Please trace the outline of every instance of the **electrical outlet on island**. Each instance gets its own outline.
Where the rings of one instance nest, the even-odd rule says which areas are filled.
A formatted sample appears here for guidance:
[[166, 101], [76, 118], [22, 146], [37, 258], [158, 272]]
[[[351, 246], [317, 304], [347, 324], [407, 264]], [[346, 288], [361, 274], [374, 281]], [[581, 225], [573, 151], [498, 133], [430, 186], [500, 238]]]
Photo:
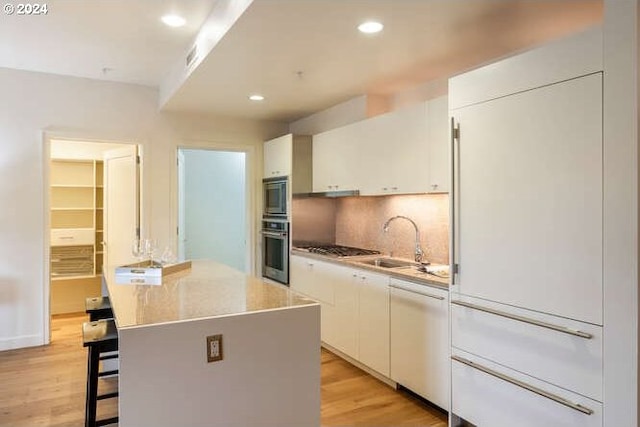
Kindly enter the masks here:
[[209, 363], [222, 360], [223, 358], [222, 334], [207, 336], [207, 362]]

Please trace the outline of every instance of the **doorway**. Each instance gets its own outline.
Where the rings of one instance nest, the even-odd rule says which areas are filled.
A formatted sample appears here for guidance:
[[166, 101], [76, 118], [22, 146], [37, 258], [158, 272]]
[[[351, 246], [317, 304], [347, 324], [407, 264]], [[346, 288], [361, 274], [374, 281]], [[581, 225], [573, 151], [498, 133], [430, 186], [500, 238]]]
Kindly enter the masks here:
[[245, 152], [204, 149], [178, 148], [178, 255], [180, 259], [211, 259], [230, 266], [240, 271], [248, 272], [250, 263], [247, 242], [248, 233], [247, 196], [248, 181], [247, 176], [247, 156]]
[[84, 312], [85, 298], [103, 294], [102, 277], [103, 265], [132, 262], [131, 242], [138, 232], [140, 220], [139, 173], [139, 147], [132, 144], [69, 140], [50, 138], [47, 143], [49, 148], [47, 183], [49, 191], [45, 201], [48, 217], [49, 255], [48, 259], [49, 285], [45, 303], [49, 310], [48, 316]]

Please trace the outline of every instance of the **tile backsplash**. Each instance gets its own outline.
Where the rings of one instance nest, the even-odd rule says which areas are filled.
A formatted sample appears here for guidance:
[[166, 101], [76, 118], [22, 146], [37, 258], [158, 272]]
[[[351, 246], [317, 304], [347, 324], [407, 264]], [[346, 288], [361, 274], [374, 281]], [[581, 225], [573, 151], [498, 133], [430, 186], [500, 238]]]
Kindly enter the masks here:
[[353, 197], [330, 199], [294, 199], [293, 208], [292, 227], [294, 240], [310, 240], [378, 250], [385, 255], [413, 259], [415, 244], [415, 229], [411, 223], [403, 219], [397, 219], [391, 222], [387, 233], [383, 233], [383, 225], [391, 216], [402, 215], [411, 218], [418, 226], [420, 233], [420, 243], [424, 253], [424, 259], [434, 263], [447, 264], [449, 259], [449, 217], [448, 194], [421, 195]]

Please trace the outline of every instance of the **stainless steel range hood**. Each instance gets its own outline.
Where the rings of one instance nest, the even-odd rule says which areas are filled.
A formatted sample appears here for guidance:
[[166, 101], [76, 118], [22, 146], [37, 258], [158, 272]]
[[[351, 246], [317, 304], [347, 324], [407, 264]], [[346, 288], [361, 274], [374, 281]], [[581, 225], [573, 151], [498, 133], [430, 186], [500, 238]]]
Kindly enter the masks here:
[[346, 197], [359, 196], [360, 194], [359, 190], [340, 190], [338, 191], [312, 192], [306, 193], [294, 193], [291, 195], [295, 198], [331, 198]]

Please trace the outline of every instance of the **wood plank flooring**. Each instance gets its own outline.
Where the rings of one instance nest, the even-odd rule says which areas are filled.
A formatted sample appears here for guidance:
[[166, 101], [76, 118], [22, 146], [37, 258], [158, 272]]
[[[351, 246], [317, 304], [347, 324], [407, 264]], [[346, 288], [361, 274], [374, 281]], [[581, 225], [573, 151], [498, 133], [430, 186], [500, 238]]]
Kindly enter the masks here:
[[[86, 350], [82, 347], [81, 324], [88, 319], [84, 314], [55, 316], [52, 322], [52, 344], [48, 346], [0, 352], [0, 427], [78, 427], [83, 426], [86, 372]], [[322, 350], [322, 378], [321, 382], [322, 404], [322, 426], [400, 426], [447, 427], [446, 414], [407, 394], [398, 392], [333, 354]], [[117, 411], [116, 398], [99, 402], [99, 418], [111, 416]], [[115, 379], [103, 383], [100, 392], [117, 388]]]

